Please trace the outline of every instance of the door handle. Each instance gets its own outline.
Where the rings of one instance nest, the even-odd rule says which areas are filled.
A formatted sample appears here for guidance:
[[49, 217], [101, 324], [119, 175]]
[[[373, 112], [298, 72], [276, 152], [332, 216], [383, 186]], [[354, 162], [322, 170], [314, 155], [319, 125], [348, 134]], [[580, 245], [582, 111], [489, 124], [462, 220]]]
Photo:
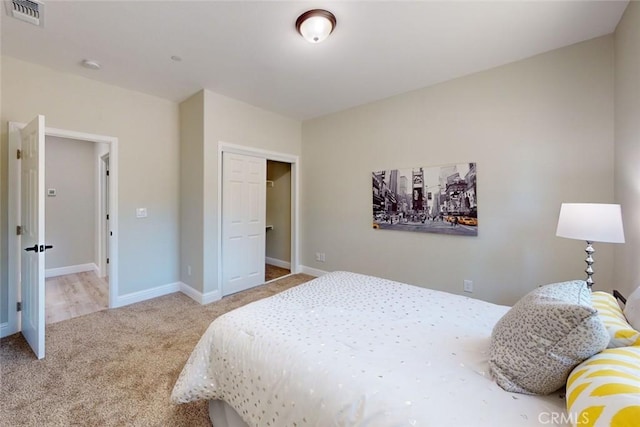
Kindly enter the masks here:
[[53, 247], [53, 245], [39, 245], [39, 246], [36, 244], [32, 247], [25, 248], [25, 251], [44, 252], [45, 250], [52, 249]]

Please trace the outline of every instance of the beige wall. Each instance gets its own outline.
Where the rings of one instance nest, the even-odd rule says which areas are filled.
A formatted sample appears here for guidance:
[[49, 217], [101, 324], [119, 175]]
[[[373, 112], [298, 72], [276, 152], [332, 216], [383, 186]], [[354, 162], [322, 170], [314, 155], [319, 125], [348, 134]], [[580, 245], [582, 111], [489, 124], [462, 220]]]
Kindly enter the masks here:
[[[46, 115], [46, 125], [50, 127], [111, 136], [119, 137], [119, 231], [119, 294], [123, 295], [179, 281], [179, 196], [179, 161], [178, 106], [173, 102], [56, 71], [48, 68], [3, 56], [2, 61], [2, 148], [2, 226], [0, 230], [0, 240], [4, 246], [1, 253], [6, 254], [7, 226], [6, 219], [7, 121], [27, 122], [38, 114]], [[7, 278], [6, 257], [2, 256], [1, 275], [2, 301], [6, 301]], [[145, 207], [149, 210], [147, 219], [135, 219], [135, 207]]]
[[[538, 284], [584, 277], [584, 242], [554, 236], [561, 202], [613, 202], [613, 38], [608, 36], [540, 55], [532, 58], [303, 123], [302, 222], [302, 264], [327, 271], [347, 269], [462, 294], [463, 279], [474, 280], [475, 297], [508, 305]], [[384, 169], [447, 164], [477, 161], [479, 234], [476, 238], [372, 229], [371, 171]], [[611, 288], [613, 275], [613, 245], [601, 244], [596, 245], [596, 287]], [[314, 253], [326, 252], [326, 263], [315, 262]]]
[[266, 257], [272, 258], [287, 263], [291, 262], [291, 164], [275, 161], [267, 161], [267, 180], [273, 181], [273, 186], [267, 186], [266, 193], [266, 221], [267, 225], [272, 225], [273, 229], [267, 231], [266, 236]]
[[[120, 295], [181, 280], [204, 293], [219, 290], [217, 264], [217, 146], [220, 141], [302, 156], [302, 264], [324, 270], [348, 269], [460, 293], [463, 279], [474, 279], [476, 292], [472, 296], [508, 304], [538, 283], [583, 277], [583, 242], [557, 238], [554, 234], [561, 201], [613, 202], [614, 66], [613, 37], [603, 37], [519, 62], [304, 123], [298, 122], [208, 91], [202, 91], [178, 107], [172, 102], [63, 73], [3, 56], [2, 81], [0, 168], [0, 301], [7, 299], [7, 120], [26, 122], [39, 113], [47, 116], [47, 126], [119, 137], [120, 145]], [[462, 162], [477, 161], [480, 228], [477, 238], [371, 230], [371, 170]], [[627, 244], [616, 246], [616, 281], [613, 273], [613, 245], [597, 244], [596, 287], [629, 289], [638, 282], [639, 227], [629, 219], [637, 206], [638, 125], [633, 121], [638, 115], [639, 29], [639, 5], [631, 2], [615, 37], [616, 198], [624, 207]], [[135, 207], [148, 207], [148, 219], [135, 219]], [[326, 252], [327, 263], [315, 263], [314, 252]], [[186, 265], [192, 265], [192, 276], [186, 276]], [[5, 305], [0, 322], [6, 321]]]
[[205, 102], [204, 165], [204, 254], [203, 289], [205, 293], [220, 290], [218, 279], [218, 214], [217, 210], [218, 186], [218, 145], [219, 141], [265, 150], [293, 155], [301, 155], [301, 123], [297, 121], [209, 91], [204, 91]]
[[615, 37], [615, 177], [616, 201], [622, 205], [626, 244], [616, 245], [615, 252], [615, 273], [613, 285], [627, 295], [640, 284], [640, 223], [637, 219], [640, 211], [640, 3], [632, 1], [628, 6], [616, 30]]
[[202, 253], [203, 243], [203, 214], [204, 162], [203, 158], [204, 124], [204, 92], [200, 91], [180, 104], [180, 243], [181, 265], [180, 276], [182, 282], [197, 290], [202, 292], [203, 274], [203, 257]]
[[[5, 133], [7, 132], [6, 127], [0, 128], [0, 324], [5, 324], [8, 320], [7, 305], [9, 289], [8, 288], [8, 237], [7, 233], [8, 223], [8, 214], [7, 210], [8, 194], [8, 188], [6, 184], [8, 171], [7, 157], [8, 153]], [[2, 92], [4, 81], [4, 76], [2, 72], [3, 58], [0, 54], [0, 119], [3, 117]], [[1, 119], [0, 126], [6, 126]]]
[[97, 165], [95, 157], [95, 143], [48, 136], [45, 142], [45, 189], [56, 189], [56, 195], [45, 197], [45, 223], [46, 243], [54, 247], [45, 253], [45, 269], [57, 268], [97, 262], [95, 251], [96, 223], [95, 182]]

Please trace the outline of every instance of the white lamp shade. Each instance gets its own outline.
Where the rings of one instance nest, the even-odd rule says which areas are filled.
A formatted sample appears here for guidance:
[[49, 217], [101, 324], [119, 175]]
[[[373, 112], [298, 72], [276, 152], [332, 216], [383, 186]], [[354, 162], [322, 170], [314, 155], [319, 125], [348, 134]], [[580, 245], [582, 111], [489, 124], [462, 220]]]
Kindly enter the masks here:
[[557, 227], [556, 236], [594, 242], [623, 243], [625, 242], [620, 205], [614, 204], [578, 203], [562, 203]]

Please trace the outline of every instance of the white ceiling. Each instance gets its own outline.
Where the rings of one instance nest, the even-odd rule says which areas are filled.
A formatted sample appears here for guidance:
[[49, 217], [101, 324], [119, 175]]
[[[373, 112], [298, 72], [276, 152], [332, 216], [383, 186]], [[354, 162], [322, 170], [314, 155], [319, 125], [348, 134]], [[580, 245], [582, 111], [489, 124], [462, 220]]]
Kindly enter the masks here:
[[[389, 2], [289, 1], [285, 2], [143, 1], [71, 1], [45, 0], [45, 27], [39, 28], [10, 18], [2, 11], [2, 54], [47, 66], [52, 68], [176, 101], [181, 101], [203, 88], [294, 118], [305, 120], [427, 86], [613, 32], [625, 9], [628, 1], [453, 1]], [[324, 43], [310, 44], [298, 35], [294, 27], [296, 18], [306, 10], [320, 7], [332, 11], [337, 17], [337, 29]], [[98, 60], [103, 68], [98, 71], [81, 68], [80, 61], [85, 58]], [[181, 57], [182, 62], [171, 61], [172, 54]]]

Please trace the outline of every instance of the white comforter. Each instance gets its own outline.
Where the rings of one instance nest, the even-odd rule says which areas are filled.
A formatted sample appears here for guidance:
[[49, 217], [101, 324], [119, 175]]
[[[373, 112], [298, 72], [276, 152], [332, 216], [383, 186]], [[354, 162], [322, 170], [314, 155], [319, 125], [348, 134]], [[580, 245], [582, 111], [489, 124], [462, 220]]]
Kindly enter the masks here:
[[202, 399], [222, 399], [229, 403], [250, 426], [516, 426], [550, 424], [563, 426], [564, 400], [557, 395], [538, 397], [508, 393], [496, 385], [489, 375], [487, 362], [490, 336], [493, 325], [509, 308], [473, 299], [347, 272], [336, 272], [225, 314], [213, 322], [194, 349], [173, 390], [172, 401], [182, 403]]

